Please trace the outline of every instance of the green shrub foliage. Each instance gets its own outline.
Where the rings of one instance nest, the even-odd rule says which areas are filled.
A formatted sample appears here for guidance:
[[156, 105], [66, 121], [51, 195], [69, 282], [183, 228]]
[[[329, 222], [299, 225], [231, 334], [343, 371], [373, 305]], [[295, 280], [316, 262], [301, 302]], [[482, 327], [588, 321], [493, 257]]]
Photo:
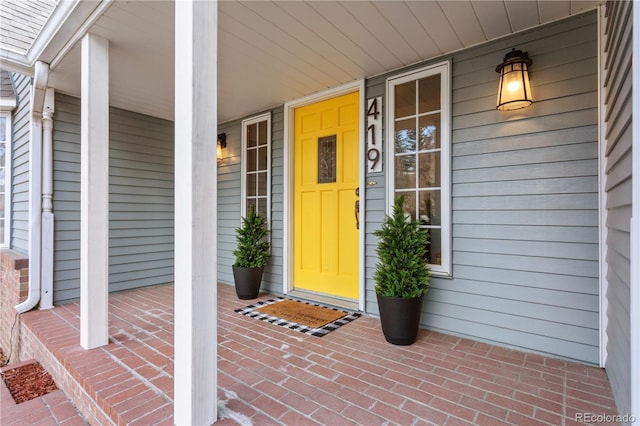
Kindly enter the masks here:
[[430, 273], [426, 258], [426, 246], [429, 242], [428, 232], [420, 227], [418, 222], [405, 217], [403, 210], [404, 196], [400, 196], [395, 198], [392, 216], [386, 216], [381, 228], [373, 233], [378, 239], [377, 253], [379, 260], [374, 275], [376, 293], [383, 296], [406, 298], [418, 298], [427, 292], [430, 282]]
[[267, 238], [269, 232], [266, 219], [256, 212], [255, 205], [251, 205], [247, 216], [242, 218], [242, 226], [236, 229], [236, 234], [237, 248], [232, 252], [236, 259], [234, 266], [239, 267], [262, 267], [266, 265], [270, 257], [270, 244]]

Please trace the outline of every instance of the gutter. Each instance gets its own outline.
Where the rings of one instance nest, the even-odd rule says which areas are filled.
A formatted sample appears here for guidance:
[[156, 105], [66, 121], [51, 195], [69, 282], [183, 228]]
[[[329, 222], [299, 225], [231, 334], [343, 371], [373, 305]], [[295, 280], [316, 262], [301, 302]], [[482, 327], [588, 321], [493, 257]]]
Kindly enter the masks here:
[[42, 207], [42, 115], [44, 107], [46, 87], [48, 82], [49, 72], [49, 65], [39, 61], [35, 63], [34, 77], [31, 95], [30, 106], [31, 112], [29, 164], [29, 259], [30, 266], [29, 275], [28, 296], [25, 301], [15, 306], [17, 313], [24, 313], [34, 308], [40, 300], [41, 282], [41, 269], [42, 231], [41, 215]]
[[61, 0], [55, 7], [26, 53], [0, 47], [0, 67], [24, 75], [34, 77], [33, 66], [38, 60], [49, 64], [52, 71], [87, 32], [92, 25], [97, 21], [112, 4], [115, 0]]

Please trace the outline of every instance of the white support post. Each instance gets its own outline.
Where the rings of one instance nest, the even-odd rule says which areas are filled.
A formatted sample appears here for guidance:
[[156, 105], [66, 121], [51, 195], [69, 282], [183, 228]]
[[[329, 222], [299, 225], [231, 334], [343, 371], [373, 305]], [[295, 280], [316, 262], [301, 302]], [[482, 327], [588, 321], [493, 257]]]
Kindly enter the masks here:
[[607, 295], [608, 289], [608, 264], [607, 260], [608, 246], [607, 240], [608, 234], [607, 218], [608, 218], [606, 185], [607, 175], [607, 158], [606, 154], [607, 140], [607, 133], [605, 79], [607, 74], [604, 66], [606, 59], [605, 43], [606, 39], [605, 31], [606, 23], [604, 4], [598, 8], [598, 76], [599, 122], [598, 126], [599, 134], [598, 154], [599, 174], [599, 259], [599, 346], [600, 359], [599, 363], [600, 367], [605, 368], [608, 355], [608, 299]]
[[[640, 259], [640, 141], [640, 118], [637, 118], [632, 121], [632, 215], [630, 227], [631, 231], [630, 244], [631, 244], [630, 255], [631, 260], [630, 283], [630, 352], [631, 414], [634, 418], [630, 423], [634, 425], [640, 425]], [[633, 51], [634, 61], [632, 67], [632, 116], [640, 117], [640, 72], [637, 60], [640, 56], [640, 5], [634, 1], [633, 8]]]
[[82, 40], [81, 59], [81, 150], [80, 275], [80, 332], [81, 346], [87, 350], [108, 344], [108, 209], [109, 123], [109, 40], [88, 33]]
[[47, 88], [45, 92], [44, 106], [42, 116], [42, 228], [41, 283], [40, 309], [49, 309], [53, 307], [53, 268], [54, 246], [54, 229], [53, 196], [53, 117], [55, 110], [55, 93], [53, 88]]
[[178, 425], [210, 425], [217, 420], [217, 320], [216, 197], [217, 73], [217, 1], [175, 1], [175, 285], [174, 422]]

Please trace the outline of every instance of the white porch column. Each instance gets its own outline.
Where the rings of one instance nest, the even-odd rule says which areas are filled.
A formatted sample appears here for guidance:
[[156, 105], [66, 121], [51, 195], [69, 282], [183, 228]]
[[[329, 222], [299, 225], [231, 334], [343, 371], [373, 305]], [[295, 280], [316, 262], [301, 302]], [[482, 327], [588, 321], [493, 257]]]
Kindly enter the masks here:
[[81, 345], [85, 350], [108, 344], [108, 214], [109, 118], [109, 40], [88, 33], [82, 40], [81, 77], [81, 175], [80, 290], [80, 333]]
[[[631, 346], [630, 351], [631, 375], [630, 379], [631, 387], [631, 413], [634, 417], [633, 425], [640, 425], [640, 259], [640, 119], [635, 118], [632, 125], [632, 215], [630, 227], [631, 231], [631, 246], [630, 257], [631, 261], [630, 282], [630, 332]], [[640, 57], [640, 6], [636, 1], [633, 5], [633, 52], [634, 60], [632, 68], [632, 115], [640, 118], [640, 68], [636, 59]]]
[[216, 203], [217, 67], [217, 1], [175, 1], [175, 291], [174, 422], [179, 425], [210, 425], [217, 420], [216, 386], [217, 382], [217, 316]]
[[41, 264], [41, 284], [40, 309], [48, 309], [53, 308], [53, 268], [54, 246], [54, 218], [52, 198], [53, 196], [53, 118], [55, 111], [55, 93], [53, 88], [47, 88], [45, 92], [44, 106], [42, 116], [42, 215], [41, 224], [42, 222]]

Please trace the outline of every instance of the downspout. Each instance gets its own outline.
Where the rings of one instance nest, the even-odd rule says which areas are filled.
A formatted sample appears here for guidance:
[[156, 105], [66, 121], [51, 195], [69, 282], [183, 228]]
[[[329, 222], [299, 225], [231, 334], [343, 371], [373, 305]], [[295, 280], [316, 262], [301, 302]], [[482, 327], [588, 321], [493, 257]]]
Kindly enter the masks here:
[[29, 276], [28, 295], [25, 301], [15, 306], [17, 313], [23, 313], [34, 308], [40, 300], [41, 282], [41, 251], [42, 247], [41, 222], [42, 190], [42, 113], [44, 105], [45, 91], [48, 82], [49, 70], [49, 65], [38, 60], [34, 68], [34, 77], [31, 94], [30, 105], [31, 112], [29, 158]]

